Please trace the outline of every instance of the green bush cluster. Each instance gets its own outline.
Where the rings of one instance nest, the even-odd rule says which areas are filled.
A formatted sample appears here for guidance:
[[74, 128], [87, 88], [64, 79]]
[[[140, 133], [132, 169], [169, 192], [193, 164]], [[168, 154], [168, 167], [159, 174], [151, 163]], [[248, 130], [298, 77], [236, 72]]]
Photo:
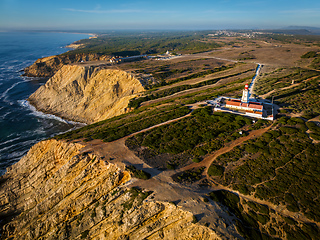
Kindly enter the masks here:
[[224, 171], [224, 167], [220, 165], [212, 164], [211, 164], [209, 168], [207, 173], [208, 173], [209, 176], [219, 176], [223, 175]]
[[[220, 190], [209, 193], [211, 199], [228, 208], [228, 212], [236, 216], [236, 227], [239, 233], [246, 239], [252, 240], [275, 239], [279, 239], [279, 237], [283, 237], [285, 232], [286, 239], [318, 239], [320, 229], [314, 224], [299, 222], [289, 217], [283, 216], [271, 209], [266, 205], [261, 204], [252, 201], [240, 200], [239, 196], [231, 192], [224, 190]], [[271, 214], [282, 216], [282, 218], [277, 217], [277, 221]], [[244, 205], [246, 205], [247, 210], [244, 212]]]
[[317, 57], [318, 53], [317, 55], [317, 52], [313, 51], [310, 51], [306, 53], [301, 56], [301, 58], [313, 58]]
[[308, 81], [301, 83], [297, 86], [293, 88], [278, 91], [273, 94], [275, 98], [274, 99], [278, 104], [282, 104], [286, 106], [294, 112], [304, 112], [310, 116], [315, 116], [320, 115], [320, 105], [318, 104], [319, 100], [320, 90], [319, 85], [320, 81], [320, 77], [314, 78], [310, 78], [314, 76], [318, 76], [318, 72], [316, 72], [309, 76], [310, 79]]
[[[245, 73], [252, 70], [246, 70], [246, 71], [221, 77], [208, 80], [200, 82], [200, 83], [189, 85], [182, 85], [167, 89], [149, 94], [147, 96], [131, 99], [129, 102], [128, 107], [133, 108], [138, 108], [142, 102], [143, 102], [160, 98], [164, 97], [169, 96], [178, 92], [184, 91], [185, 90], [197, 88], [208, 85], [211, 85], [223, 79], [228, 78]], [[171, 80], [170, 84], [173, 82]], [[251, 79], [251, 77], [248, 78]]]
[[135, 169], [137, 168], [131, 165], [129, 165], [125, 168], [126, 170], [131, 172], [135, 178], [143, 179], [145, 180], [150, 179], [151, 175], [148, 173], [142, 170]]
[[186, 182], [191, 183], [197, 181], [201, 179], [201, 176], [205, 168], [206, 167], [202, 167], [200, 168], [194, 169], [185, 171], [181, 173], [180, 173], [173, 177], [174, 180], [178, 182]]
[[202, 41], [207, 38], [207, 32], [198, 31], [196, 35], [191, 32], [154, 32], [132, 33], [118, 32], [113, 34], [109, 33], [106, 35], [102, 35], [96, 38], [90, 39], [84, 39], [77, 42], [84, 45], [84, 47], [65, 53], [67, 55], [94, 53], [102, 55], [127, 56], [146, 54], [152, 54], [163, 53], [168, 50], [189, 53], [201, 52], [211, 50], [220, 46], [222, 46], [212, 41]]
[[231, 187], [236, 190], [241, 189], [242, 193], [246, 194], [250, 194], [254, 193], [255, 197], [271, 202], [277, 205], [282, 204], [286, 205], [288, 210], [293, 212], [302, 211], [310, 220], [320, 221], [320, 216], [319, 212], [320, 206], [320, 182], [314, 181], [320, 173], [320, 168], [317, 163], [320, 158], [320, 144], [313, 144], [306, 133], [307, 127], [314, 128], [316, 124], [308, 122], [305, 124], [303, 120], [299, 118], [281, 118], [279, 122], [278, 130], [269, 131], [257, 139], [247, 141], [246, 144], [236, 147], [232, 151], [222, 155], [216, 159], [216, 163], [222, 166], [227, 166], [231, 162], [241, 161], [241, 165], [231, 170], [224, 173], [224, 178], [215, 179], [222, 184]]
[[121, 117], [118, 117], [111, 120], [107, 120], [100, 123], [95, 124], [59, 135], [54, 138], [59, 139], [73, 139], [84, 138], [88, 141], [94, 139], [101, 139], [108, 142], [113, 141], [128, 135], [163, 122], [183, 116], [189, 113], [190, 109], [187, 107], [179, 105], [181, 106], [171, 106], [158, 109], [149, 112], [147, 111], [137, 116], [133, 116], [126, 118], [121, 119]]
[[210, 107], [206, 107], [195, 110], [192, 114], [192, 116], [170, 124], [171, 125], [162, 126], [143, 133], [137, 134], [128, 141], [134, 141], [136, 145], [148, 147], [159, 153], [179, 154], [185, 152], [191, 154], [195, 157], [199, 157], [223, 147], [224, 142], [232, 141], [233, 133], [247, 124], [251, 124], [251, 121], [245, 117], [235, 115], [227, 113], [212, 113], [212, 109]]
[[[292, 71], [294, 72], [280, 77], [279, 76], [275, 77], [262, 77], [258, 79], [256, 84], [255, 87], [255, 91], [258, 95], [262, 95], [267, 93], [273, 90], [275, 90], [290, 86], [292, 84], [292, 80], [294, 80], [294, 83], [300, 83], [300, 84], [305, 80], [309, 79], [318, 75], [317, 71], [313, 70], [309, 70], [297, 68], [292, 69]], [[273, 95], [275, 96], [279, 95], [280, 92], [286, 93], [286, 92], [290, 93], [294, 90], [292, 89], [288, 89], [290, 90], [281, 90], [276, 91]], [[278, 99], [278, 96], [277, 98], [274, 99]]]

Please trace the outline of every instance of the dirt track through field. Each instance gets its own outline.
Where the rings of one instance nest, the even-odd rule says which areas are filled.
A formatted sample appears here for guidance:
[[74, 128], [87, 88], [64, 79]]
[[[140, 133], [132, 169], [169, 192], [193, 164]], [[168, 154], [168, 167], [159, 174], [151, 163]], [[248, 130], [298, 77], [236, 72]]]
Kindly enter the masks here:
[[191, 164], [181, 169], [181, 171], [184, 171], [189, 170], [193, 168], [206, 167], [206, 168], [204, 172], [208, 178], [207, 172], [210, 166], [215, 159], [219, 156], [225, 153], [230, 151], [235, 147], [250, 139], [256, 138], [261, 136], [261, 135], [269, 130], [271, 126], [262, 129], [254, 130], [247, 135], [248, 136], [241, 137], [230, 143], [226, 146], [209, 155], [200, 162]]

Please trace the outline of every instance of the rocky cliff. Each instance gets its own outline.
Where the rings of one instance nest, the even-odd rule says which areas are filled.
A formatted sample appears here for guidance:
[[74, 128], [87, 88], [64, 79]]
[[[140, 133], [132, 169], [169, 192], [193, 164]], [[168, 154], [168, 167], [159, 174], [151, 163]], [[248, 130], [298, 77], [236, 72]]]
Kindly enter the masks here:
[[50, 140], [46, 140], [35, 145], [30, 150], [20, 161], [8, 169], [7, 173], [0, 178], [0, 216], [2, 228], [2, 239], [137, 239], [219, 239], [215, 233], [210, 229], [193, 222], [194, 216], [189, 212], [185, 211], [171, 203], [152, 201], [154, 193], [144, 190], [126, 187], [131, 178], [129, 173], [122, 170], [114, 164], [105, 161], [92, 153], [84, 152], [81, 144]]
[[28, 99], [31, 104], [35, 106], [38, 110], [49, 113], [71, 120], [88, 123], [92, 123], [125, 113], [129, 100], [137, 95], [136, 94], [145, 90], [139, 80], [124, 71], [118, 70], [102, 69], [98, 67], [73, 65], [65, 65], [51, 78], [33, 94]]
[[35, 63], [24, 69], [24, 76], [33, 77], [51, 77], [59, 70], [65, 65], [84, 61], [103, 60], [109, 60], [110, 58], [109, 56], [94, 54], [63, 54], [61, 55], [51, 56], [38, 59]]

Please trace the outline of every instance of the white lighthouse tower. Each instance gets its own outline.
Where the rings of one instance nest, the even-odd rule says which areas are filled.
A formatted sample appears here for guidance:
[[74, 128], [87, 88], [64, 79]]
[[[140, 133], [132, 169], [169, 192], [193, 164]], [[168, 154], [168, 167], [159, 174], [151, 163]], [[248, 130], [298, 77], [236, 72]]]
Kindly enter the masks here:
[[249, 101], [249, 88], [248, 90], [249, 87], [247, 83], [245, 86], [245, 90], [244, 88], [243, 91], [241, 102], [248, 103]]

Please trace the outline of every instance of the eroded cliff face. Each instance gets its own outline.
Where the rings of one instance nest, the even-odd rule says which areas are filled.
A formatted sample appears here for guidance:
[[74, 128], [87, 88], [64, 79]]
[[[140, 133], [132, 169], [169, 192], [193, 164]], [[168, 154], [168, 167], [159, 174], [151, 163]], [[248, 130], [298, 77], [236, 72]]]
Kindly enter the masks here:
[[35, 145], [30, 150], [18, 163], [9, 168], [6, 174], [0, 178], [0, 219], [2, 219], [2, 239], [117, 239], [219, 239], [214, 231], [206, 227], [193, 223], [193, 215], [170, 203], [165, 202], [153, 201], [153, 193], [143, 190], [125, 187], [131, 178], [130, 174], [113, 164], [107, 162], [92, 153], [82, 152], [82, 144], [64, 142], [55, 140], [46, 140]]
[[28, 67], [27, 66], [24, 70], [24, 76], [33, 77], [51, 77], [59, 70], [65, 65], [79, 62], [84, 61], [105, 60], [109, 60], [110, 58], [109, 56], [94, 54], [63, 54], [61, 55], [51, 56], [38, 59], [37, 61]]
[[44, 112], [53, 114], [71, 120], [88, 123], [92, 123], [125, 113], [129, 100], [138, 95], [136, 94], [145, 90], [139, 80], [126, 72], [121, 70], [102, 69], [98, 67], [73, 65], [67, 65], [62, 67], [59, 71], [34, 93], [29, 97], [28, 101], [39, 110]]

